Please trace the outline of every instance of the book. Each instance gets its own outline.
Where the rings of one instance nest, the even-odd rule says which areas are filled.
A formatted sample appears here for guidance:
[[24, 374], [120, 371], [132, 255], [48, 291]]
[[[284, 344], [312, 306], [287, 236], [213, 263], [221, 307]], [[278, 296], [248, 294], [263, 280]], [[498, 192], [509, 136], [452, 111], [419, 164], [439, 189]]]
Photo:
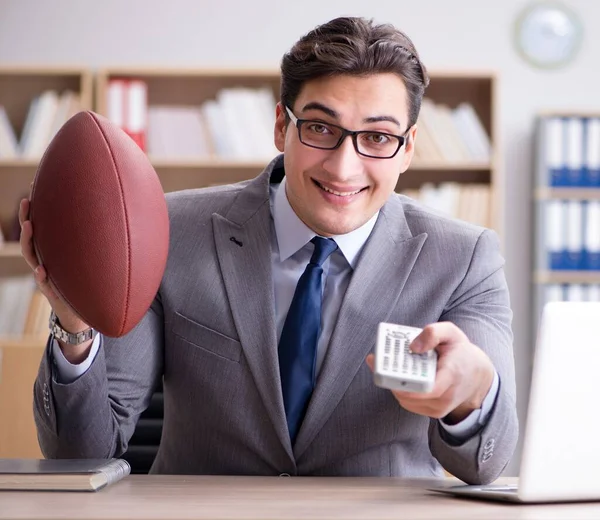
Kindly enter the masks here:
[[0, 459], [0, 490], [63, 491], [96, 491], [120, 480], [130, 474], [130, 466], [124, 459]]

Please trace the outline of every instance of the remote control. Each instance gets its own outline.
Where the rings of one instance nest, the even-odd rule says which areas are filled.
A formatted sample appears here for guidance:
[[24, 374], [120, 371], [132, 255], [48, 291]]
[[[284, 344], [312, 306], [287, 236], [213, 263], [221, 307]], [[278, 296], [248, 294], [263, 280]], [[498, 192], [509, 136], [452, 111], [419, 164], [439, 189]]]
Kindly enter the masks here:
[[418, 354], [410, 352], [410, 343], [423, 329], [381, 322], [378, 328], [377, 341], [375, 355], [375, 362], [374, 381], [377, 386], [388, 389], [424, 393], [431, 391], [434, 385], [436, 373], [437, 357], [436, 351], [432, 350], [422, 354]]

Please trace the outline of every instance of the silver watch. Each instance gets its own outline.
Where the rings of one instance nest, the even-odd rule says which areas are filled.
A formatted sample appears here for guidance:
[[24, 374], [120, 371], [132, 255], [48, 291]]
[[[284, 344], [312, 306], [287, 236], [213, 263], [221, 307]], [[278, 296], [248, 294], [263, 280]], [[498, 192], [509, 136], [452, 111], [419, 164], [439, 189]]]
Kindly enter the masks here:
[[50, 333], [57, 339], [71, 345], [78, 345], [93, 338], [97, 335], [97, 331], [93, 328], [89, 328], [83, 331], [76, 333], [71, 333], [62, 328], [54, 311], [51, 311], [49, 323]]

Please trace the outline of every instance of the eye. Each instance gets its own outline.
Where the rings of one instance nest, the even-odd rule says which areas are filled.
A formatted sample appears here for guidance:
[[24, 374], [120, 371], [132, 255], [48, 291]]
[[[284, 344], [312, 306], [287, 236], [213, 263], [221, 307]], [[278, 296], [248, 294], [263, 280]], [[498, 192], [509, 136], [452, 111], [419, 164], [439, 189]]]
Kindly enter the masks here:
[[381, 145], [388, 144], [391, 140], [390, 136], [384, 134], [378, 133], [368, 133], [363, 135], [364, 139], [371, 144]]
[[316, 122], [312, 122], [307, 124], [307, 127], [309, 131], [315, 134], [321, 135], [325, 135], [329, 133], [331, 133], [331, 131], [329, 127], [321, 123]]

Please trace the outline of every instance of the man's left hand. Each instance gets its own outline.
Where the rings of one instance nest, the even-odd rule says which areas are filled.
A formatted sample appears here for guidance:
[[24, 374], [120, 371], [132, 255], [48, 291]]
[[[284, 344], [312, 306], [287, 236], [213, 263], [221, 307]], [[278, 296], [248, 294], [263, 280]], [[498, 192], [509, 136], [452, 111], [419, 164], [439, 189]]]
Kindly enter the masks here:
[[[490, 358], [479, 348], [471, 343], [465, 334], [457, 326], [450, 322], [438, 322], [426, 326], [410, 345], [411, 350], [416, 353], [422, 353], [435, 349], [438, 355], [437, 372], [434, 386], [431, 392], [421, 393], [391, 390], [393, 394], [401, 406], [411, 412], [438, 419], [443, 418], [449, 424], [455, 424], [463, 420], [473, 411], [480, 408], [492, 384], [495, 370]], [[374, 355], [370, 354], [366, 360], [370, 368], [374, 370]]]

